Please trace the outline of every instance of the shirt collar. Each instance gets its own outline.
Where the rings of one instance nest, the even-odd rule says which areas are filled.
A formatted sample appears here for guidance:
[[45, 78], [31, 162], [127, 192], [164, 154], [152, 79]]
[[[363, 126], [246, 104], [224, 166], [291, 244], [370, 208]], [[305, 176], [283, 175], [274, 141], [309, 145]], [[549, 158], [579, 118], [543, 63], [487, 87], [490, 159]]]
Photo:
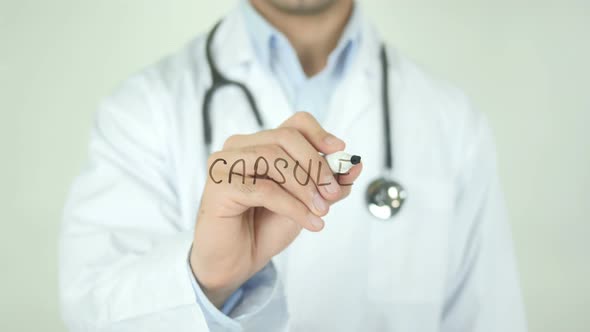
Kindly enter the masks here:
[[[271, 67], [273, 58], [276, 54], [276, 47], [285, 47], [292, 48], [286, 37], [274, 27], [261, 15], [255, 10], [248, 0], [242, 0], [240, 4], [240, 11], [242, 12], [247, 30], [256, 56], [260, 62], [265, 66]], [[329, 54], [327, 68], [333, 67], [335, 71], [342, 71], [345, 66], [350, 62], [351, 54], [356, 51], [360, 43], [362, 27], [361, 20], [361, 14], [357, 4], [355, 3], [350, 17], [337, 44], [336, 48]]]

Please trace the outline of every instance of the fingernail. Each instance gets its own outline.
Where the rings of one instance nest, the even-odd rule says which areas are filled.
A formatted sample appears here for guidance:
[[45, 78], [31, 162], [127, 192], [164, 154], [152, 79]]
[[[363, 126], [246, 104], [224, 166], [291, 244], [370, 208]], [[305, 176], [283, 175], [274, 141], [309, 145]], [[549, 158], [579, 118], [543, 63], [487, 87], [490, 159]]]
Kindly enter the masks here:
[[322, 229], [324, 225], [324, 221], [319, 217], [316, 216], [312, 214], [311, 213], [308, 217], [309, 220], [315, 229]]
[[321, 212], [325, 212], [328, 208], [328, 206], [326, 202], [321, 196], [320, 194], [316, 192], [314, 195], [313, 200], [313, 204], [317, 210]]
[[344, 142], [333, 135], [330, 134], [324, 138], [324, 142], [329, 145], [335, 145], [339, 143], [343, 143]]
[[340, 191], [340, 187], [338, 183], [334, 177], [332, 176], [327, 177], [327, 178], [325, 183], [329, 183], [329, 184], [324, 186], [327, 193], [334, 194], [339, 192]]

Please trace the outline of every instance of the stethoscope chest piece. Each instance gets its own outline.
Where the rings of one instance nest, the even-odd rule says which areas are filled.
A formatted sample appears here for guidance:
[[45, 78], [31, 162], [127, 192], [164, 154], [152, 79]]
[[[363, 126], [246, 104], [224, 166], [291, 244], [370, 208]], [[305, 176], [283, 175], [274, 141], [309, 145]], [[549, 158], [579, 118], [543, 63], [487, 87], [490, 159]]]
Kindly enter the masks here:
[[402, 185], [395, 181], [381, 177], [371, 182], [368, 187], [366, 193], [366, 203], [371, 214], [380, 219], [385, 220], [389, 220], [397, 214], [403, 205], [406, 198], [407, 194]]

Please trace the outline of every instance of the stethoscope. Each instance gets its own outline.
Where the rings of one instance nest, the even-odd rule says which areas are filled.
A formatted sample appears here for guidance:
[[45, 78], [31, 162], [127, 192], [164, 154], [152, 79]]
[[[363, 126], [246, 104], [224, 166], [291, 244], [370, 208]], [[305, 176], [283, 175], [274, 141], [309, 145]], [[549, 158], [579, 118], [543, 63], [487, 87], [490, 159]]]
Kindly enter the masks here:
[[[385, 161], [383, 175], [371, 182], [367, 188], [365, 196], [367, 206], [370, 213], [377, 218], [384, 220], [392, 219], [401, 209], [407, 197], [407, 192], [401, 184], [386, 175], [393, 173], [393, 152], [390, 122], [389, 81], [386, 47], [382, 44], [380, 50], [380, 57], [382, 81], [382, 104], [384, 131]], [[254, 97], [250, 91], [243, 83], [229, 79], [222, 74], [215, 64], [212, 54], [211, 47], [214, 36], [221, 22], [220, 20], [212, 29], [207, 36], [205, 48], [208, 66], [211, 73], [212, 83], [205, 93], [202, 107], [203, 129], [205, 143], [209, 152], [212, 141], [212, 130], [210, 114], [210, 105], [215, 92], [224, 87], [231, 86], [238, 88], [245, 96], [248, 103], [260, 128], [264, 128], [264, 123]]]

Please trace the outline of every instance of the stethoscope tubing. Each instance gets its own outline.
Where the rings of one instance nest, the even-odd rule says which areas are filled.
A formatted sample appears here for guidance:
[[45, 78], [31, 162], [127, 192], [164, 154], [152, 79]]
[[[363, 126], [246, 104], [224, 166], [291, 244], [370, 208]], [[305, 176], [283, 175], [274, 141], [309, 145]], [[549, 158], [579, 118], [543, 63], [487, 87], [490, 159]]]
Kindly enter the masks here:
[[[397, 182], [389, 178], [394, 166], [393, 141], [391, 130], [391, 123], [392, 119], [389, 96], [389, 76], [388, 71], [389, 67], [386, 47], [382, 42], [379, 53], [381, 72], [381, 98], [383, 121], [383, 144], [385, 152], [383, 175], [370, 183], [367, 189], [366, 198], [368, 208], [373, 215], [380, 219], [390, 219], [398, 213], [406, 197], [405, 189]], [[226, 86], [234, 86], [243, 92], [260, 128], [265, 128], [264, 122], [253, 95], [245, 84], [229, 79], [223, 75], [215, 63], [212, 52], [213, 39], [222, 21], [218, 21], [208, 34], [205, 47], [206, 58], [211, 74], [211, 85], [205, 92], [202, 108], [203, 130], [205, 143], [209, 154], [211, 151], [212, 135], [211, 112], [211, 104], [215, 92]]]
[[206, 146], [209, 150], [212, 142], [211, 107], [212, 99], [216, 91], [226, 86], [234, 86], [241, 90], [246, 97], [249, 105], [255, 117], [256, 121], [260, 128], [264, 128], [264, 123], [260, 112], [257, 106], [256, 100], [248, 88], [243, 83], [226, 78], [217, 67], [213, 58], [212, 49], [213, 38], [222, 21], [218, 21], [207, 36], [205, 49], [206, 57], [211, 74], [211, 85], [206, 91], [204, 97], [202, 111], [204, 137]]

